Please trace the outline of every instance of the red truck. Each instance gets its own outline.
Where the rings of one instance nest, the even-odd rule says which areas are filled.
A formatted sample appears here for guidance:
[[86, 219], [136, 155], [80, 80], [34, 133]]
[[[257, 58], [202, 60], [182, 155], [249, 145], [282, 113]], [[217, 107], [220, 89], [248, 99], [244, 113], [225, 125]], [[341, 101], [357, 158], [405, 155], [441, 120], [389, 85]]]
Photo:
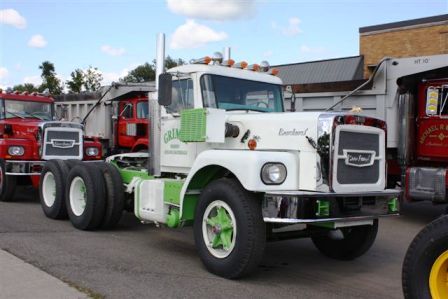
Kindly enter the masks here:
[[114, 83], [110, 86], [104, 88], [100, 93], [86, 93], [66, 95], [62, 97], [57, 98], [56, 105], [57, 114], [63, 118], [69, 120], [76, 120], [85, 124], [85, 128], [86, 136], [95, 136], [100, 140], [103, 146], [103, 152], [107, 155], [128, 152], [138, 152], [147, 151], [148, 147], [148, 93], [155, 90], [154, 83]]
[[46, 160], [56, 159], [97, 160], [103, 159], [101, 145], [96, 139], [84, 139], [82, 125], [76, 123], [56, 121], [54, 104], [54, 100], [51, 96], [34, 93], [4, 92], [0, 89], [0, 201], [12, 201], [17, 184], [38, 186], [41, 169]]
[[386, 58], [381, 61], [371, 78], [360, 86], [350, 92], [332, 91], [334, 84], [329, 84], [328, 89], [321, 85], [319, 92], [306, 93], [300, 91], [300, 86], [292, 86], [293, 93], [292, 100], [296, 109], [300, 111], [321, 110], [327, 110], [329, 114], [334, 110], [352, 110], [354, 123], [362, 124], [365, 119], [363, 115], [376, 117], [386, 121], [387, 125], [387, 139], [388, 183], [389, 187], [401, 186], [404, 192], [404, 198], [409, 201], [429, 200], [435, 203], [448, 203], [447, 189], [448, 183], [448, 54], [406, 58]]

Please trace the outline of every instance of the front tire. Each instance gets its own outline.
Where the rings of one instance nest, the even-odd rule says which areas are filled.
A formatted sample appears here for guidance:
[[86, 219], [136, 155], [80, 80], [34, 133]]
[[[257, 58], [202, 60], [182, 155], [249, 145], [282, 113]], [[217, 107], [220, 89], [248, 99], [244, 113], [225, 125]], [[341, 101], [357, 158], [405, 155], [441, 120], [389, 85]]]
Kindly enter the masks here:
[[210, 183], [202, 192], [196, 210], [194, 225], [194, 235], [196, 247], [202, 262], [209, 271], [222, 277], [234, 279], [248, 275], [257, 267], [263, 255], [266, 239], [265, 225], [262, 218], [261, 203], [254, 195], [243, 188], [237, 180], [224, 178]]
[[105, 212], [105, 189], [103, 176], [100, 170], [93, 165], [85, 164], [80, 164], [73, 167], [68, 174], [66, 194], [66, 202], [69, 218], [73, 226], [81, 230], [93, 230], [99, 227], [102, 223]]
[[0, 201], [7, 202], [15, 201], [14, 200], [14, 195], [17, 183], [17, 178], [16, 176], [6, 175], [6, 164], [5, 160], [1, 159], [0, 160]]
[[323, 254], [331, 258], [339, 260], [352, 260], [362, 255], [368, 251], [375, 241], [378, 229], [378, 221], [376, 218], [372, 225], [354, 226], [355, 227], [342, 228], [338, 230], [329, 231], [325, 234], [314, 235], [310, 237], [317, 249]]
[[448, 298], [448, 216], [442, 216], [442, 217], [428, 224], [413, 240], [406, 254], [403, 265], [402, 278], [403, 291], [405, 299], [425, 299], [436, 298], [444, 299]]

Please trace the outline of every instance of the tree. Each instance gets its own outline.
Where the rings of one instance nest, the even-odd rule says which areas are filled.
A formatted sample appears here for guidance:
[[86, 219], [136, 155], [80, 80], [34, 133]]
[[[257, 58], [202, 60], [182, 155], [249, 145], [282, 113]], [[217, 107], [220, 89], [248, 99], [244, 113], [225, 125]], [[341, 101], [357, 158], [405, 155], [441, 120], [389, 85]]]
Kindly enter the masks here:
[[36, 92], [38, 91], [38, 87], [31, 83], [27, 83], [23, 84], [19, 84], [14, 86], [13, 89], [14, 91], [25, 92], [30, 92], [28, 93]]
[[148, 63], [139, 66], [132, 70], [124, 77], [119, 79], [119, 81], [129, 83], [138, 83], [150, 81], [154, 81], [155, 77], [155, 70], [153, 66]]
[[75, 71], [71, 72], [71, 80], [67, 80], [66, 83], [70, 92], [77, 93], [81, 92], [82, 88], [85, 83], [85, 76], [84, 72], [80, 69], [76, 69]]
[[[152, 65], [147, 62], [139, 66], [132, 70], [124, 77], [119, 79], [119, 81], [129, 83], [139, 83], [151, 81], [155, 81], [156, 60], [153, 60]], [[169, 56], [165, 59], [165, 68], [168, 69], [177, 66], [185, 64], [185, 61], [181, 59], [174, 59]]]
[[94, 69], [91, 65], [84, 74], [84, 81], [83, 85], [84, 85], [86, 91], [97, 91], [101, 86], [101, 82], [103, 79], [103, 77], [96, 67]]
[[[179, 58], [180, 59], [174, 59], [169, 56], [168, 55], [165, 61], [165, 68], [168, 69], [178, 66], [183, 65], [186, 63], [185, 61]], [[154, 63], [155, 65], [155, 60]]]
[[42, 80], [42, 84], [40, 85], [39, 90], [41, 92], [45, 91], [47, 89], [51, 94], [58, 95], [62, 93], [63, 87], [61, 80], [56, 77], [55, 68], [54, 69], [54, 64], [48, 61], [44, 61], [38, 68], [42, 71], [41, 76]]

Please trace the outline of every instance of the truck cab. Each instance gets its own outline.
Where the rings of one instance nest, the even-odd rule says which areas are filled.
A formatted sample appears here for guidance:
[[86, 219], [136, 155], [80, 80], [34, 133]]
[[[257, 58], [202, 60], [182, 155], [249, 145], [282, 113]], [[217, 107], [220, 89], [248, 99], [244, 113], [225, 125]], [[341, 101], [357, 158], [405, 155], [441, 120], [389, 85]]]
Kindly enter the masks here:
[[0, 200], [6, 201], [11, 200], [17, 183], [26, 184], [32, 183], [37, 188], [39, 177], [44, 161], [52, 159], [63, 159], [96, 160], [101, 159], [101, 148], [99, 143], [94, 140], [84, 140], [82, 127], [80, 124], [56, 121], [54, 113], [54, 101], [51, 97], [34, 93], [0, 92], [0, 162], [1, 168], [0, 179], [1, 185]]
[[[362, 255], [373, 245], [378, 229], [378, 217], [398, 215], [398, 198], [400, 190], [386, 190], [386, 126], [384, 121], [375, 118], [347, 113], [313, 112], [284, 113], [282, 83], [267, 63], [249, 65], [244, 62], [236, 63], [219, 55], [193, 60], [190, 64], [163, 71], [164, 58], [158, 55], [157, 64], [157, 93], [149, 93], [150, 139], [148, 153], [128, 153], [108, 157], [102, 169], [106, 169], [111, 179], [116, 172], [117, 182], [111, 186], [105, 178], [103, 189], [97, 170], [85, 163], [70, 170], [68, 178], [60, 189], [68, 188], [66, 201], [69, 218], [75, 227], [86, 230], [100, 227], [102, 218], [111, 214], [104, 208], [105, 199], [103, 190], [107, 190], [107, 210], [118, 208], [118, 216], [124, 201], [132, 204], [134, 214], [140, 221], [166, 225], [171, 228], [193, 225], [196, 249], [206, 268], [211, 272], [227, 278], [238, 278], [253, 272], [261, 260], [266, 241], [310, 237], [320, 252], [335, 259], [350, 260]], [[53, 171], [48, 166], [45, 175]], [[114, 186], [125, 187], [118, 191]], [[112, 209], [108, 205], [112, 200]]]
[[118, 111], [115, 123], [116, 129], [116, 139], [115, 146], [125, 152], [132, 152], [147, 151], [148, 147], [148, 97], [141, 95], [136, 97], [126, 98], [118, 102]]

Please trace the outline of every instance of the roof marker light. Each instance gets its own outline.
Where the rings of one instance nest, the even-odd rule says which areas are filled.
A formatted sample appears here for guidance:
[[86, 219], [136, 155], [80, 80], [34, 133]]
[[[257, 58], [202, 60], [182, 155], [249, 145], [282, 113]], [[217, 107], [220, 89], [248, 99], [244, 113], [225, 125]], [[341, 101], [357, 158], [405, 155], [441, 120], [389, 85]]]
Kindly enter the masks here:
[[272, 70], [271, 68], [268, 72], [268, 74], [275, 76], [277, 76], [279, 74], [279, 70], [274, 68]]
[[213, 60], [208, 56], [203, 57], [198, 59], [194, 59], [190, 60], [190, 64], [208, 64]]
[[227, 60], [226, 60], [221, 63], [222, 66], [232, 67], [235, 63], [235, 61], [231, 59]]
[[260, 65], [256, 64], [254, 64], [247, 66], [247, 68], [245, 69], [252, 71], [256, 71], [256, 72], [260, 71]]
[[235, 68], [243, 69], [247, 67], [248, 63], [244, 61], [240, 61], [242, 62], [239, 62], [233, 65], [232, 67]]

